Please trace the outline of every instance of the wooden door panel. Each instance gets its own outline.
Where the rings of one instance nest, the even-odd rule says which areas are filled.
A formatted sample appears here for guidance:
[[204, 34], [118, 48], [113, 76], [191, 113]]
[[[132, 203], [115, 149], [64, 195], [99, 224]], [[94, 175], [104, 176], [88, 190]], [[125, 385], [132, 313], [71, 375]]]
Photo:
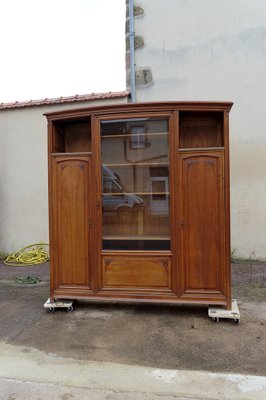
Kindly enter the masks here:
[[53, 201], [54, 241], [55, 261], [57, 264], [57, 287], [76, 285], [90, 286], [89, 250], [88, 252], [90, 239], [89, 236], [88, 224], [90, 217], [90, 208], [88, 194], [88, 187], [91, 180], [91, 162], [89, 157], [67, 157], [53, 157]]
[[187, 153], [180, 156], [179, 163], [181, 199], [181, 212], [182, 262], [183, 292], [188, 293], [198, 292], [221, 293], [223, 284], [222, 281], [222, 272], [224, 269], [224, 202], [223, 169], [223, 157], [222, 153], [210, 154], [192, 154]]

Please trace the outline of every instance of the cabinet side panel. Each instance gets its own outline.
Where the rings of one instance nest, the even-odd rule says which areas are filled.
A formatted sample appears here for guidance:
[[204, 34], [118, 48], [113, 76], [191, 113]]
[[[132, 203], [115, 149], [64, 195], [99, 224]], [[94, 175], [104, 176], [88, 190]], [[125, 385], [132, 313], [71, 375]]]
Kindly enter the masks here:
[[223, 183], [223, 156], [210, 154], [192, 155], [181, 156], [180, 164], [182, 184], [183, 220], [183, 251], [184, 291], [207, 292], [221, 292], [223, 284], [222, 281], [222, 274], [224, 267], [224, 204], [223, 200], [224, 196]]
[[89, 159], [81, 158], [65, 158], [55, 157], [53, 160], [53, 194], [54, 200], [53, 227], [55, 234], [55, 248], [58, 272], [58, 285], [89, 285], [89, 266], [88, 253], [89, 235], [88, 228], [89, 214], [88, 191], [88, 186], [90, 179], [90, 164]]

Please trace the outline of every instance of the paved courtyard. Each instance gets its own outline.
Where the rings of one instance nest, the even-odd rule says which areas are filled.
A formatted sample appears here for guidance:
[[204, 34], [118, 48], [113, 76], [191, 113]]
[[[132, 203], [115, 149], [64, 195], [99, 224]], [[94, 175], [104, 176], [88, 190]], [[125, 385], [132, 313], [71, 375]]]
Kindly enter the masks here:
[[[43, 363], [42, 358], [47, 355], [60, 364], [63, 360], [72, 360], [79, 365], [84, 362], [109, 363], [130, 368], [134, 366], [164, 370], [210, 372], [266, 376], [266, 339], [265, 335], [266, 315], [266, 288], [264, 284], [265, 265], [261, 263], [251, 269], [249, 265], [233, 265], [233, 293], [238, 302], [241, 314], [241, 324], [236, 326], [232, 321], [224, 320], [217, 324], [213, 323], [208, 317], [206, 307], [132, 304], [112, 302], [103, 303], [80, 301], [75, 303], [73, 313], [69, 313], [64, 310], [58, 310], [53, 314], [47, 313], [43, 306], [49, 295], [49, 264], [31, 267], [7, 267], [0, 264], [0, 326], [0, 344], [14, 353], [25, 355], [29, 361], [36, 356], [37, 363]], [[15, 277], [37, 275], [42, 281], [34, 285], [20, 285], [15, 283]], [[149, 392], [154, 396], [161, 393]], [[165, 396], [174, 394], [165, 392]], [[12, 378], [18, 379], [19, 375]]]

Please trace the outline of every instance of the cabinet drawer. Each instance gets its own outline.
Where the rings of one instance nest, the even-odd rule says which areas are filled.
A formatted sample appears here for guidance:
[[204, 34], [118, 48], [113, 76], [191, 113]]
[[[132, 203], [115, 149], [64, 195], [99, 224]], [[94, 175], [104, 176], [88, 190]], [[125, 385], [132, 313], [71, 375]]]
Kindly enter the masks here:
[[169, 288], [171, 285], [171, 261], [170, 257], [132, 256], [103, 256], [103, 283], [104, 287], [123, 287], [160, 288]]

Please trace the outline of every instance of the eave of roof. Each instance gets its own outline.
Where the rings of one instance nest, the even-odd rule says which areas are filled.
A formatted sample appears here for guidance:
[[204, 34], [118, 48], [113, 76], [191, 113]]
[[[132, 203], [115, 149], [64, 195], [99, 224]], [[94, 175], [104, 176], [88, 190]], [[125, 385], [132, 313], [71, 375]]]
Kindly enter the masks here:
[[79, 102], [84, 102], [88, 101], [105, 99], [120, 98], [125, 97], [129, 95], [129, 91], [122, 91], [120, 92], [116, 92], [94, 93], [81, 95], [77, 95], [64, 97], [52, 98], [48, 98], [36, 100], [24, 101], [19, 101], [8, 103], [0, 103], [0, 110], [19, 108], [31, 107], [47, 105], [60, 104], [72, 103]]

